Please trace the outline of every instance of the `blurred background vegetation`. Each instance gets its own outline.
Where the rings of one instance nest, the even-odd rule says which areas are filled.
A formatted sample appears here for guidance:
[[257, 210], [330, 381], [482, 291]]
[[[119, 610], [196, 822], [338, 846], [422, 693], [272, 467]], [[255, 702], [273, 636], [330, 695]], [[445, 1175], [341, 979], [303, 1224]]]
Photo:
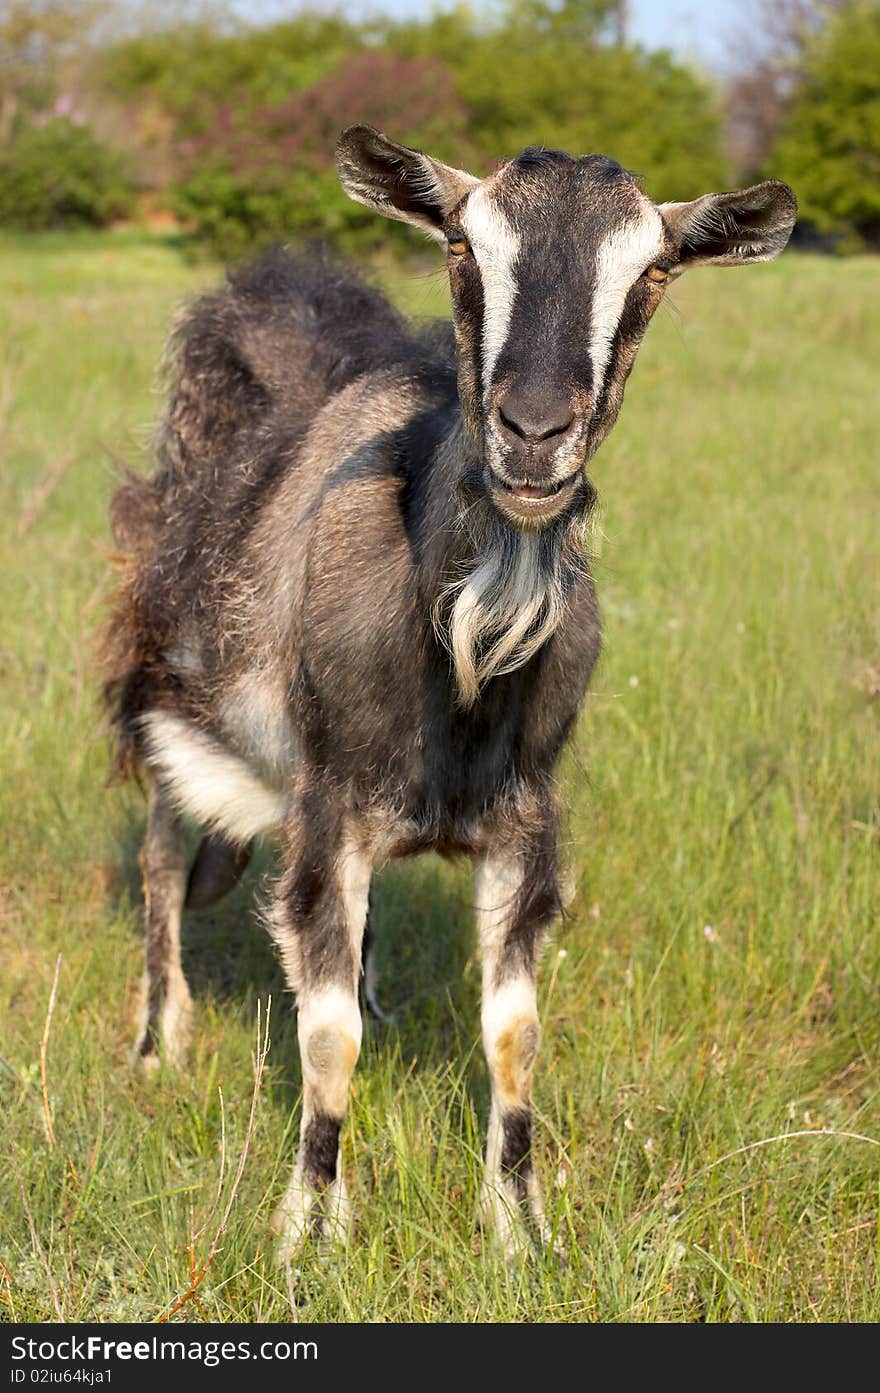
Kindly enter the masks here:
[[5, 0], [0, 5], [0, 224], [26, 230], [125, 221], [176, 225], [213, 253], [231, 256], [269, 240], [327, 236], [345, 251], [366, 252], [390, 230], [339, 195], [331, 160], [335, 136], [343, 125], [361, 119], [478, 173], [529, 144], [607, 153], [646, 177], [648, 192], [657, 199], [680, 199], [772, 174], [789, 180], [800, 194], [804, 234], [842, 250], [880, 247], [880, 5], [877, 0], [752, 0], [722, 75], [701, 71], [669, 51], [649, 51], [629, 39], [626, 0], [504, 0], [353, 20], [339, 10], [291, 7], [291, 16], [268, 24], [212, 4], [137, 7], [122, 0]]

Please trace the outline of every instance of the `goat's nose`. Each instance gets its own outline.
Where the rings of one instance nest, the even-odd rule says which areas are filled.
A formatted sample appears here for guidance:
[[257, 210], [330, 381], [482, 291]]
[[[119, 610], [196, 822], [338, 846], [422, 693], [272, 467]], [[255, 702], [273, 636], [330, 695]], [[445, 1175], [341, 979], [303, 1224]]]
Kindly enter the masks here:
[[502, 434], [508, 444], [520, 451], [527, 449], [538, 449], [540, 453], [547, 453], [559, 443], [559, 439], [569, 431], [574, 422], [574, 414], [570, 400], [566, 398], [531, 400], [508, 392], [497, 404], [497, 415]]

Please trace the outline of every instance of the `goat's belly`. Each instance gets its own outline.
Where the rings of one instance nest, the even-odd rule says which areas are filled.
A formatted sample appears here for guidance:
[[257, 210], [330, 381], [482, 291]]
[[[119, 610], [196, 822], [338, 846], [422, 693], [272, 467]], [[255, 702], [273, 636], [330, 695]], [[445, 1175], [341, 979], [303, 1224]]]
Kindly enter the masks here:
[[204, 827], [223, 834], [230, 842], [243, 846], [258, 836], [275, 830], [285, 819], [289, 803], [289, 777], [283, 781], [249, 755], [239, 742], [230, 743], [196, 726], [189, 718], [166, 710], [154, 710], [141, 717], [145, 763], [158, 777], [181, 813], [188, 815]]

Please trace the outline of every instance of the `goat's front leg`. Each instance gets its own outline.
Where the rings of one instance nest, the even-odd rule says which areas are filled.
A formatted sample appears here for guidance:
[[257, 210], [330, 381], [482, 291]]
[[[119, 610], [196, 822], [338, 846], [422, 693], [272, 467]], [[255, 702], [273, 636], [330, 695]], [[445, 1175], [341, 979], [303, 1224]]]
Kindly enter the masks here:
[[299, 1148], [292, 1180], [274, 1218], [281, 1261], [289, 1260], [306, 1237], [344, 1239], [349, 1225], [349, 1205], [339, 1157], [339, 1132], [346, 1112], [350, 1081], [360, 1049], [362, 1026], [357, 992], [372, 863], [350, 830], [331, 814], [315, 817], [313, 811], [287, 830], [293, 849], [292, 862], [279, 881], [271, 917], [272, 934], [279, 946], [287, 980], [297, 995], [299, 1044], [302, 1064], [303, 1098]]
[[135, 1058], [145, 1069], [155, 1069], [161, 1062], [173, 1068], [185, 1062], [191, 1023], [191, 1000], [181, 963], [180, 929], [186, 882], [185, 846], [182, 826], [174, 808], [156, 777], [150, 781], [146, 838], [141, 855], [145, 905], [145, 969], [142, 993], [141, 1020]]
[[505, 1256], [512, 1256], [529, 1251], [529, 1228], [541, 1243], [547, 1243], [550, 1235], [532, 1159], [531, 1081], [540, 1038], [536, 996], [537, 963], [546, 929], [559, 907], [554, 839], [545, 837], [540, 845], [528, 845], [512, 850], [493, 849], [476, 867], [475, 883], [478, 932], [483, 961], [482, 990], [482, 1032], [492, 1089], [485, 1170], [482, 1191], [482, 1220]]

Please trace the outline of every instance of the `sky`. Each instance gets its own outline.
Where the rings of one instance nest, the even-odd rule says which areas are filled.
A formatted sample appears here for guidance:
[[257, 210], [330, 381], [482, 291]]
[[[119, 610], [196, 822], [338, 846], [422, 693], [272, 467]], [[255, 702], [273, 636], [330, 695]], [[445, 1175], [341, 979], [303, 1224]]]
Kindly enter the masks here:
[[[742, 20], [744, 9], [743, 0], [628, 0], [630, 38], [650, 48], [670, 48], [677, 54], [715, 70], [724, 68], [728, 38]], [[397, 15], [415, 15], [432, 11], [434, 7], [430, 0], [337, 0], [312, 0], [312, 8], [340, 9], [346, 12], [359, 15], [379, 10]], [[233, 0], [233, 9], [252, 20], [271, 21], [304, 6], [293, 0]]]
[[629, 0], [631, 38], [650, 48], [668, 47], [683, 57], [694, 58], [714, 69], [724, 66], [730, 37], [742, 21], [744, 6], [740, 0], [682, 0]]

